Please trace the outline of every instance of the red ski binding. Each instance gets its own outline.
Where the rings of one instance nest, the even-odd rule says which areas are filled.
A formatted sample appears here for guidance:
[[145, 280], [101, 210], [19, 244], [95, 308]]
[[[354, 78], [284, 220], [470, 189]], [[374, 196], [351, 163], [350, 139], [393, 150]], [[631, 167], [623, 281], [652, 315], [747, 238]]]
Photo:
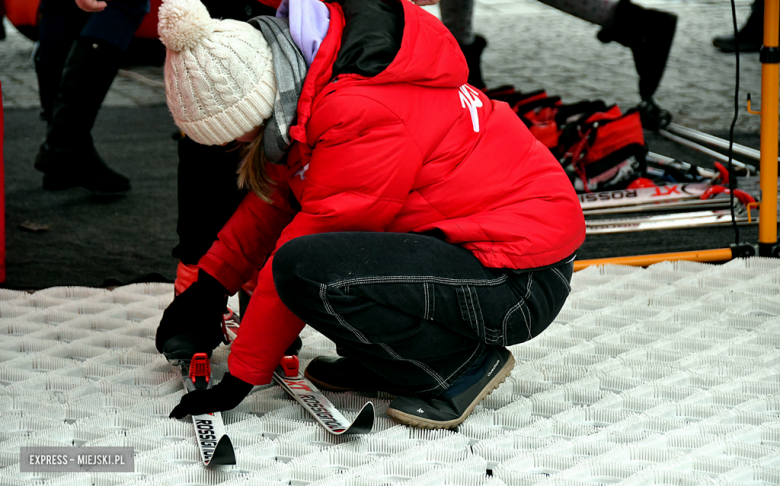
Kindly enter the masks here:
[[202, 378], [206, 380], [207, 385], [210, 381], [211, 374], [210, 361], [206, 353], [195, 353], [190, 361], [189, 372], [189, 377], [195, 385], [197, 378]]
[[285, 377], [293, 378], [299, 376], [299, 361], [298, 357], [294, 355], [284, 356], [282, 359], [280, 364], [284, 372]]

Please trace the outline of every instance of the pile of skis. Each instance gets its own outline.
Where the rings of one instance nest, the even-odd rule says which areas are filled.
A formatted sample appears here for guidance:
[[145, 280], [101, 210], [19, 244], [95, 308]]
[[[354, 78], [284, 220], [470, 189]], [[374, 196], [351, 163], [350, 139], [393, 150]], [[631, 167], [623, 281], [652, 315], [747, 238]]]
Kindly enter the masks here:
[[[757, 200], [759, 195], [756, 166], [733, 159], [760, 160], [760, 151], [738, 144], [731, 144], [733, 169], [732, 176], [738, 176], [738, 188], [732, 197], [728, 187], [730, 173], [726, 168], [730, 160], [724, 153], [730, 149], [729, 141], [670, 122], [672, 116], [651, 100], [625, 111], [601, 100], [589, 100], [566, 104], [559, 96], [551, 96], [543, 89], [521, 93], [511, 84], [485, 91], [489, 98], [508, 104], [530, 131], [558, 160], [578, 193], [586, 220], [587, 234], [597, 234], [722, 225], [732, 224], [732, 199], [735, 199], [734, 218], [737, 224], [756, 224], [758, 219]], [[700, 167], [647, 151], [644, 135], [645, 130], [651, 130], [669, 140], [704, 154], [714, 160], [715, 170]]]
[[[659, 131], [661, 135], [685, 146], [712, 156], [715, 160], [715, 170], [699, 167], [651, 152], [646, 155], [646, 173], [655, 182], [645, 179], [636, 180], [626, 189], [580, 193], [579, 197], [586, 220], [586, 234], [601, 234], [728, 225], [732, 225], [731, 194], [728, 188], [729, 174], [724, 165], [728, 157], [701, 144], [706, 144], [718, 149], [728, 149], [728, 141], [701, 132], [674, 124], [669, 124], [666, 128]], [[757, 202], [760, 198], [758, 171], [755, 166], [733, 160], [734, 173], [738, 174], [738, 188], [734, 192], [734, 217], [738, 225], [758, 224]], [[736, 156], [759, 160], [760, 151], [734, 143], [733, 152]], [[676, 179], [684, 182], [663, 182], [669, 173], [685, 175]]]

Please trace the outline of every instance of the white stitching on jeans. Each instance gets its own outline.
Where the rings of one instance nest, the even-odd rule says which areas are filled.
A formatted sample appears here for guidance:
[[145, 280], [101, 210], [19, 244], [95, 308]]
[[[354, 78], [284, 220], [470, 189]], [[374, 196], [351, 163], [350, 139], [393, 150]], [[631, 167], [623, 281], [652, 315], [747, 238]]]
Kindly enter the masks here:
[[524, 319], [526, 326], [528, 330], [528, 340], [532, 339], [533, 337], [532, 331], [530, 323], [531, 316], [530, 315], [530, 310], [527, 317], [526, 314], [527, 307], [526, 305], [522, 305], [520, 309]]
[[326, 293], [328, 287], [324, 284], [320, 284], [320, 296], [327, 313], [335, 317], [340, 324], [354, 334], [359, 340], [365, 344], [372, 344], [361, 332], [352, 326], [339, 314], [335, 312], [335, 311], [328, 301]]
[[[461, 310], [461, 317], [462, 317], [468, 320], [469, 327], [473, 330], [473, 322], [471, 318], [470, 311], [468, 303], [468, 298], [465, 292], [465, 287], [461, 286], [460, 289], [460, 293], [458, 293], [458, 297], [459, 301], [462, 305]], [[461, 295], [462, 293], [462, 302], [460, 302]], [[464, 309], [466, 313], [464, 317], [464, 313], [463, 315]]]
[[[465, 361], [454, 371], [444, 380], [448, 382], [450, 378], [454, 375], [469, 362], [479, 349], [480, 347], [479, 343], [478, 343], [474, 351], [473, 351], [471, 356]], [[449, 388], [450, 384], [447, 388]]]
[[424, 308], [423, 319], [426, 320], [430, 320], [429, 315], [429, 296], [428, 283], [423, 283], [424, 297]]
[[446, 387], [447, 385], [443, 378], [437, 373], [425, 364], [416, 360], [408, 359], [402, 357], [385, 343], [379, 343], [379, 347], [380, 346], [392, 357], [397, 360], [411, 363], [417, 366], [436, 380], [439, 384], [439, 386]]
[[432, 285], [432, 290], [430, 294], [431, 296], [430, 320], [435, 320], [435, 286]]
[[[523, 302], [522, 300], [516, 304], [508, 311], [503, 320], [502, 326], [503, 334], [503, 344], [507, 346], [507, 331], [508, 321], [510, 317], [516, 310], [522, 306]], [[524, 317], [525, 320], [525, 316]]]
[[467, 295], [468, 286], [462, 286], [461, 289], [464, 298], [464, 302], [470, 327], [478, 334], [478, 330], [475, 326], [474, 318], [473, 320], [472, 316], [472, 312], [470, 304], [471, 302], [470, 295], [470, 291]]
[[478, 299], [478, 295], [476, 298], [472, 296], [472, 291], [471, 287], [467, 287], [469, 295], [469, 299], [471, 303], [473, 309], [476, 329], [479, 334], [480, 320], [484, 329], [484, 319], [481, 312], [481, 307], [478, 307], [479, 302]]
[[563, 274], [556, 268], [552, 268], [551, 270], [561, 279], [567, 288], [569, 292], [571, 291], [571, 287], [569, 283], [565, 278]]
[[477, 313], [477, 308], [475, 303], [472, 294], [471, 288], [467, 286], [463, 288], [465, 289], [464, 296], [466, 296], [466, 292], [468, 292], [467, 299], [467, 309], [469, 313], [469, 320], [473, 323], [473, 327], [479, 339], [480, 326], [479, 317]]
[[532, 285], [533, 277], [534, 273], [529, 271], [528, 276], [527, 290], [523, 300], [527, 300], [531, 294], [532, 290]]
[[481, 286], [496, 286], [505, 283], [508, 278], [507, 274], [503, 274], [499, 278], [493, 279], [454, 279], [431, 276], [395, 276], [373, 277], [366, 277], [336, 281], [330, 284], [331, 287], [342, 287], [348, 285], [376, 284], [387, 283], [424, 283], [422, 282], [435, 283], [456, 286], [470, 285]]
[[[320, 296], [324, 306], [329, 315], [333, 315], [342, 326], [353, 332], [360, 341], [366, 344], [372, 344], [362, 333], [352, 326], [340, 315], [336, 312], [330, 304], [327, 298], [327, 285], [320, 283]], [[393, 357], [398, 360], [409, 362], [419, 367], [437, 381], [441, 387], [446, 387], [446, 382], [433, 370], [424, 363], [414, 360], [403, 358], [386, 344], [380, 343], [378, 344], [389, 353]]]

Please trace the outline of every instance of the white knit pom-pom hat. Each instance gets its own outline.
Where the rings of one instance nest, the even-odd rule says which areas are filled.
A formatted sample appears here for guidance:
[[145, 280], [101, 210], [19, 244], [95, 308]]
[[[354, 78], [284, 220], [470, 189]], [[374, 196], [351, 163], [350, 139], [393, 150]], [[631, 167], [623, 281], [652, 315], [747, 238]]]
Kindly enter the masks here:
[[276, 87], [271, 51], [261, 32], [245, 22], [212, 19], [205, 7], [199, 0], [165, 0], [159, 10], [158, 33], [167, 50], [165, 66], [165, 79], [167, 103], [177, 126], [194, 141], [206, 145], [219, 145], [235, 140], [260, 125], [271, 116], [276, 95]]

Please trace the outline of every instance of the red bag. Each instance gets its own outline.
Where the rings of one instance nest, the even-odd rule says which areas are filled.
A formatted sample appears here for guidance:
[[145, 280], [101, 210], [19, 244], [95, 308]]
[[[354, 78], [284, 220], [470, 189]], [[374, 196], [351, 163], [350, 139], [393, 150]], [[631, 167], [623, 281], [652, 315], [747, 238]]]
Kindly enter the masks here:
[[566, 105], [562, 103], [560, 97], [551, 97], [543, 90], [526, 93], [517, 92], [512, 86], [503, 86], [486, 92], [488, 97], [508, 103], [538, 140], [546, 146], [560, 161], [578, 192], [587, 192], [614, 189], [623, 189], [633, 180], [644, 175], [646, 167], [645, 156], [647, 152], [639, 113], [633, 110], [625, 114], [615, 105], [608, 108], [602, 100], [587, 101]]
[[623, 114], [616, 105], [606, 111], [584, 116], [577, 121], [566, 125], [562, 131], [556, 151], [577, 192], [588, 192], [615, 189], [623, 189], [633, 180], [644, 175], [646, 167], [644, 156], [647, 152], [639, 113], [635, 111]]

